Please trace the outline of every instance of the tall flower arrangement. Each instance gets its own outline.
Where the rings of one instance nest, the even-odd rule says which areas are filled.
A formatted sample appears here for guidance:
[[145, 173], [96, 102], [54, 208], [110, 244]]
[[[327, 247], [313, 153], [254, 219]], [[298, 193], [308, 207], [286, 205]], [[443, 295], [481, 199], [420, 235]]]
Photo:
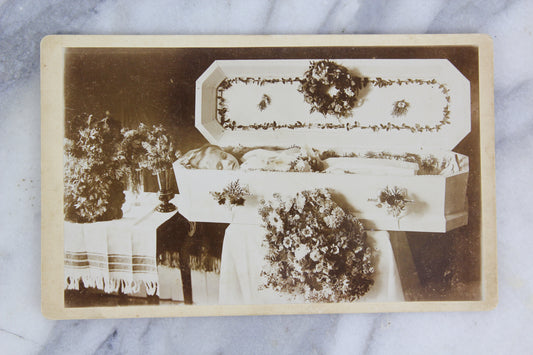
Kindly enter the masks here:
[[128, 171], [133, 171], [142, 167], [143, 163], [146, 158], [146, 151], [142, 144], [147, 140], [148, 130], [147, 126], [142, 123], [135, 129], [122, 129], [121, 132], [123, 137], [120, 146], [120, 155]]
[[[146, 169], [157, 175], [170, 169], [179, 152], [175, 148], [166, 130], [160, 125], [149, 127], [141, 123], [137, 129], [120, 129], [119, 124], [113, 121], [108, 115], [100, 120], [93, 115], [81, 115], [68, 122], [66, 129], [64, 171], [64, 207], [66, 220], [81, 223], [101, 221], [122, 218], [122, 205], [125, 201], [123, 180], [125, 176], [131, 178], [139, 174], [139, 170]], [[171, 174], [166, 174], [165, 192], [167, 197], [171, 194], [168, 188]]]
[[267, 231], [266, 240], [268, 251], [266, 258], [266, 265], [262, 273], [265, 281], [263, 286], [294, 297], [302, 294], [307, 302], [352, 302], [368, 292], [373, 283], [374, 268], [373, 264], [372, 251], [366, 241], [366, 235], [360, 222], [352, 215], [346, 212], [332, 200], [331, 194], [327, 190], [317, 189], [298, 193], [292, 197], [285, 198], [276, 194], [273, 200], [268, 202], [263, 201], [259, 211]]
[[144, 191], [144, 170], [142, 166], [144, 161], [146, 158], [146, 151], [142, 145], [147, 139], [147, 127], [142, 122], [137, 129], [128, 129], [124, 128], [121, 132], [123, 137], [120, 146], [120, 156], [124, 164], [128, 183], [128, 188], [138, 199], [140, 193]]
[[121, 140], [120, 127], [109, 116], [99, 119], [91, 115], [85, 115], [76, 119], [78, 130], [70, 129], [69, 138], [65, 138], [64, 177], [64, 207], [66, 220], [81, 223], [115, 219], [123, 217], [121, 207], [124, 202], [123, 186], [120, 180], [124, 176], [124, 171], [121, 159], [118, 153]]
[[160, 190], [159, 198], [162, 203], [155, 209], [160, 212], [171, 212], [177, 208], [170, 201], [174, 195], [171, 186], [173, 178], [172, 165], [175, 160], [181, 156], [180, 152], [176, 150], [172, 141], [165, 128], [161, 125], [155, 125], [149, 128], [139, 127], [139, 130], [145, 130], [145, 140], [141, 144], [145, 151], [144, 159], [140, 161], [139, 166], [147, 169], [157, 176]]
[[149, 170], [156, 174], [172, 168], [172, 164], [181, 154], [175, 147], [166, 130], [162, 125], [155, 125], [149, 128], [145, 126], [139, 126], [139, 131], [143, 133], [145, 140], [141, 143], [146, 153], [145, 157], [139, 164], [140, 166]]

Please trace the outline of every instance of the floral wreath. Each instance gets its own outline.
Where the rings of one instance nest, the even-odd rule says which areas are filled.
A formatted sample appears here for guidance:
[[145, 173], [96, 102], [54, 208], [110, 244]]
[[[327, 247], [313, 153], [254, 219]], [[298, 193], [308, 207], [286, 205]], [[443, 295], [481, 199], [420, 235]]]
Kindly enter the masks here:
[[273, 200], [268, 202], [262, 201], [259, 211], [267, 231], [266, 240], [268, 252], [265, 258], [266, 263], [261, 274], [264, 282], [262, 288], [270, 288], [277, 292], [286, 294], [293, 298], [302, 295], [306, 302], [352, 302], [366, 294], [374, 282], [373, 277], [374, 271], [372, 249], [368, 246], [362, 224], [351, 214], [347, 213], [333, 201], [329, 192], [323, 189], [298, 192], [294, 197], [284, 198], [275, 193]]
[[369, 82], [369, 78], [363, 78], [351, 75], [347, 68], [329, 60], [312, 61], [309, 68], [304, 74], [304, 78], [300, 80], [300, 86], [298, 90], [304, 95], [304, 100], [312, 106], [310, 110], [311, 114], [316, 111], [325, 115], [329, 114], [339, 117], [347, 117], [351, 115], [351, 111], [357, 102], [359, 93]]

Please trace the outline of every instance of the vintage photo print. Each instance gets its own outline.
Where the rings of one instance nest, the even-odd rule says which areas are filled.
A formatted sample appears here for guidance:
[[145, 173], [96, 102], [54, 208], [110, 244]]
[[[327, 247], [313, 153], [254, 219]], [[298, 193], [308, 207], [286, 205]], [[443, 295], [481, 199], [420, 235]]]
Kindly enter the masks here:
[[49, 36], [42, 41], [42, 313], [51, 318], [148, 317], [176, 316], [460, 310], [480, 310], [494, 308], [497, 299], [495, 210], [492, 45], [489, 37], [477, 35], [351, 36]]

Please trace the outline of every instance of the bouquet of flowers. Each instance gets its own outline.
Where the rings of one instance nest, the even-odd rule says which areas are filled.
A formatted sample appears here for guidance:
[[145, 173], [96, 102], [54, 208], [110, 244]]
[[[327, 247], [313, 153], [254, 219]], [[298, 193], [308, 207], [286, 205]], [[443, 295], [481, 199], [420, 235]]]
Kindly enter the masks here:
[[142, 123], [140, 123], [137, 129], [122, 129], [121, 132], [123, 137], [120, 146], [120, 156], [129, 171], [133, 171], [140, 168], [144, 163], [146, 159], [146, 150], [143, 146], [143, 142], [147, 142], [148, 131], [148, 127]]
[[243, 206], [246, 198], [249, 194], [249, 187], [246, 185], [242, 186], [238, 179], [237, 179], [224, 188], [221, 192], [210, 192], [211, 196], [217, 201], [219, 205], [225, 205], [230, 208], [234, 206]]
[[273, 201], [262, 201], [259, 211], [267, 231], [266, 240], [268, 248], [265, 267], [262, 272], [265, 281], [264, 287], [292, 296], [303, 295], [307, 302], [351, 302], [363, 296], [373, 284], [374, 267], [371, 248], [367, 244], [363, 226], [354, 216], [346, 212], [333, 201], [329, 192], [322, 189], [299, 192], [294, 197], [284, 198], [276, 194]]
[[398, 218], [405, 212], [408, 202], [413, 202], [407, 199], [407, 190], [403, 188], [396, 186], [388, 186], [379, 192], [379, 203], [376, 205], [380, 208], [384, 206], [386, 207], [388, 213], [394, 217], [394, 218]]
[[155, 174], [171, 168], [173, 162], [182, 154], [177, 150], [176, 150], [165, 128], [161, 125], [155, 125], [151, 128], [139, 127], [139, 131], [144, 132], [142, 136], [146, 138], [141, 144], [146, 152], [145, 158], [139, 163], [140, 167], [146, 168]]
[[368, 85], [369, 79], [351, 75], [347, 68], [329, 60], [319, 60], [321, 61], [311, 62], [309, 69], [304, 73], [304, 78], [300, 80], [301, 85], [298, 90], [303, 93], [305, 101], [311, 105], [310, 113], [317, 111], [325, 115], [329, 114], [339, 117], [348, 117], [358, 100], [358, 96], [361, 90]]
[[66, 220], [81, 223], [116, 219], [123, 217], [121, 208], [124, 201], [123, 187], [120, 181], [124, 173], [120, 158], [118, 154], [121, 137], [119, 126], [107, 116], [102, 119], [97, 119], [92, 115], [86, 115], [82, 118], [78, 117], [79, 129], [70, 133], [70, 138], [65, 139], [64, 180], [64, 207]]
[[132, 191], [137, 196], [144, 191], [144, 182], [143, 175], [144, 171], [142, 166], [146, 158], [146, 151], [141, 144], [147, 140], [148, 128], [142, 122], [137, 129], [122, 129], [121, 132], [123, 137], [120, 146], [119, 154], [128, 178], [128, 190]]

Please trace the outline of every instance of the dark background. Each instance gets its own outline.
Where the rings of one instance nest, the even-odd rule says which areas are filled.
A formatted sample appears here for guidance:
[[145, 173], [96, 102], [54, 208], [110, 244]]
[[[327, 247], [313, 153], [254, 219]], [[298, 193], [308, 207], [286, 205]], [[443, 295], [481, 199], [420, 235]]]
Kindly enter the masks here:
[[478, 48], [461, 46], [423, 47], [392, 47], [304, 47], [278, 48], [68, 48], [65, 54], [65, 114], [67, 123], [76, 115], [87, 113], [103, 118], [107, 112], [124, 127], [134, 128], [141, 122], [149, 125], [161, 123], [169, 130], [181, 152], [201, 146], [206, 141], [194, 127], [195, 80], [217, 59], [310, 59], [373, 58], [377, 59], [436, 58], [448, 59], [471, 81], [472, 127], [471, 132], [454, 150], [470, 157], [470, 171], [468, 187], [469, 217], [468, 225], [445, 234], [425, 233], [408, 233], [408, 240], [417, 272], [420, 279], [420, 285], [407, 293], [408, 299], [417, 300], [457, 299], [463, 300], [480, 298], [480, 234], [480, 207], [481, 203], [480, 182]]

